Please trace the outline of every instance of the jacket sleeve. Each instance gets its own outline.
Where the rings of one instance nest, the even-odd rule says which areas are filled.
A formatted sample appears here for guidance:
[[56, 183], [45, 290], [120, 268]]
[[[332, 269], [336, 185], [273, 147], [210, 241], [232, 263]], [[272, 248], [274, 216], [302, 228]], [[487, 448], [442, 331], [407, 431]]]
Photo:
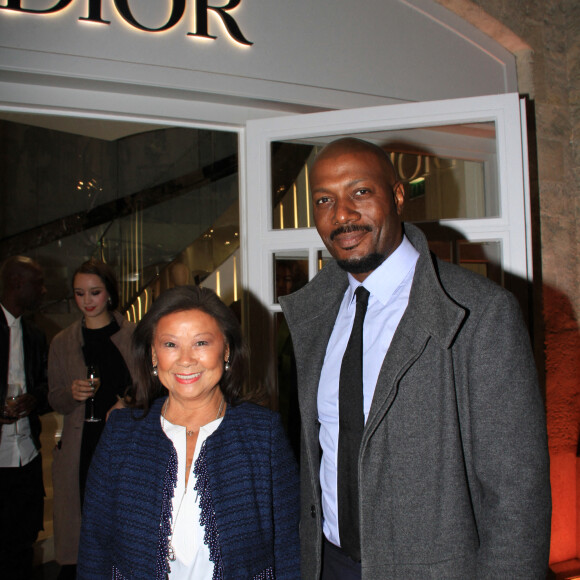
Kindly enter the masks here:
[[282, 426], [280, 416], [272, 413], [271, 448], [272, 482], [273, 492], [274, 540], [275, 570], [276, 580], [295, 580], [300, 578], [299, 537], [299, 480], [296, 462]]
[[84, 500], [77, 569], [77, 580], [103, 580], [112, 578], [112, 552], [114, 528], [115, 480], [115, 471], [112, 466], [114, 443], [116, 439], [115, 426], [117, 415], [113, 414], [108, 421], [99, 442], [91, 463], [88, 475]]
[[480, 543], [477, 562], [478, 578], [544, 579], [547, 571], [550, 534], [551, 500], [549, 477], [549, 462], [544, 408], [527, 331], [514, 296], [503, 292], [490, 298], [475, 325], [473, 337], [467, 357], [467, 388], [463, 394], [467, 399], [460, 406], [460, 419], [465, 440], [469, 442], [470, 451], [466, 456], [473, 504]]
[[84, 404], [74, 399], [72, 395], [72, 380], [68, 371], [66, 361], [70, 354], [66, 352], [67, 349], [66, 342], [57, 336], [52, 342], [49, 350], [48, 363], [48, 385], [49, 389], [48, 398], [50, 404], [53, 409], [59, 413], [66, 415], [72, 412], [79, 406]]
[[43, 332], [36, 328], [31, 329], [27, 326], [27, 333], [29, 333], [29, 338], [27, 338], [28, 348], [26, 347], [25, 357], [29, 357], [29, 365], [27, 362], [27, 388], [36, 400], [36, 405], [35, 412], [40, 415], [44, 414], [51, 411], [48, 401], [47, 358], [47, 347], [46, 338]]

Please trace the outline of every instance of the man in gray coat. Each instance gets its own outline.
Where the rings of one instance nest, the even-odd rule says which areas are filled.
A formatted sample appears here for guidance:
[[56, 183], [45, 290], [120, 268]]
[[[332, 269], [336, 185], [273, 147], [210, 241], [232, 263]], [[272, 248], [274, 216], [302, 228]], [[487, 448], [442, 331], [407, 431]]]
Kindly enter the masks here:
[[[405, 192], [385, 151], [369, 143], [349, 138], [333, 142], [319, 153], [310, 175], [316, 229], [334, 259], [304, 289], [280, 299], [291, 333], [297, 362], [299, 400], [302, 420], [301, 523], [302, 577], [307, 580], [394, 579], [545, 579], [547, 570], [551, 507], [545, 415], [527, 332], [515, 298], [501, 287], [460, 267], [441, 262], [430, 254], [425, 237], [417, 228], [400, 220]], [[369, 296], [366, 311], [362, 307], [362, 371], [345, 352], [351, 350], [359, 305]], [[359, 431], [345, 426], [361, 415]]]

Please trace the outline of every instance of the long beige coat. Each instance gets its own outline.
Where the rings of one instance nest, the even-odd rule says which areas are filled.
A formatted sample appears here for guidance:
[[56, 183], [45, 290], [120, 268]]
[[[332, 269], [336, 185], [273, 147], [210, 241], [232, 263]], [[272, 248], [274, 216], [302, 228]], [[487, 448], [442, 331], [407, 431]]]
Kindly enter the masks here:
[[[80, 452], [85, 413], [85, 403], [76, 401], [72, 396], [71, 388], [73, 380], [86, 377], [86, 367], [82, 352], [82, 329], [80, 319], [55, 336], [51, 343], [48, 362], [49, 402], [55, 411], [64, 415], [64, 421], [60, 447], [54, 449], [52, 471], [54, 491], [54, 529], [55, 559], [60, 565], [76, 564], [81, 522], [81, 513], [79, 483]], [[122, 355], [132, 376], [136, 376], [131, 354], [131, 337], [135, 326], [115, 311], [114, 315], [121, 328], [111, 339]]]

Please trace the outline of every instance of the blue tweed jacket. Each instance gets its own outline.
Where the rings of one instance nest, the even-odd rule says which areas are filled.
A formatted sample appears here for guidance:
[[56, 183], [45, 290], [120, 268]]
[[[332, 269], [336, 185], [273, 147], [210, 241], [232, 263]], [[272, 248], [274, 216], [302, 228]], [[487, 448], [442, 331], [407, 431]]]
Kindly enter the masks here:
[[[297, 468], [277, 414], [257, 405], [243, 403], [228, 408], [220, 426], [206, 441], [195, 467], [201, 496], [202, 517], [209, 520], [204, 526], [212, 560], [216, 562], [214, 578], [233, 579], [296, 579], [300, 577], [298, 526], [299, 492]], [[136, 411], [127, 409], [114, 412], [109, 419], [93, 459], [88, 479], [83, 515], [77, 573], [79, 579], [127, 578], [148, 580], [165, 577], [167, 569], [167, 539], [170, 529], [170, 511], [176, 477], [177, 458], [172, 444], [160, 426], [160, 413], [164, 399], [158, 399], [144, 418]]]

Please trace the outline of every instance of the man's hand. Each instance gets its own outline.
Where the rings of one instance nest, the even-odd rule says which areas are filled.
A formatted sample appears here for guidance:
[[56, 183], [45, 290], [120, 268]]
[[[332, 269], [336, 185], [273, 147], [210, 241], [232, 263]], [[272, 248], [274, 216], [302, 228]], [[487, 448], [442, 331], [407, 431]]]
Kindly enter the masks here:
[[14, 418], [12, 422], [16, 419], [26, 417], [35, 409], [37, 403], [36, 398], [32, 395], [28, 393], [23, 393], [25, 394], [19, 396], [12, 405], [10, 411]]

